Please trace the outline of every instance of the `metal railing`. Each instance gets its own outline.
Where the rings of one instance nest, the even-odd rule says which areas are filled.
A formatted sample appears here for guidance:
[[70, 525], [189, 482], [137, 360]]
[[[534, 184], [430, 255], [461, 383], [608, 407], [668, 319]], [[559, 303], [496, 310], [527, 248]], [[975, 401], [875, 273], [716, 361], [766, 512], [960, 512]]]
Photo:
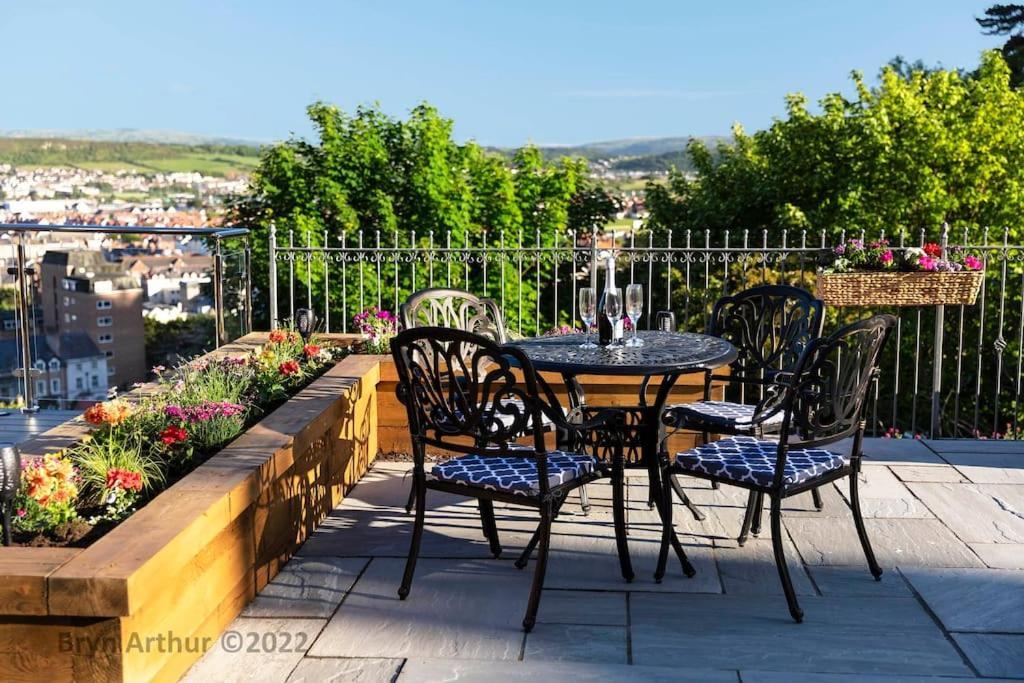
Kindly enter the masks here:
[[[212, 240], [213, 271], [212, 280], [215, 334], [215, 342], [218, 347], [228, 342], [225, 324], [225, 263], [230, 257], [239, 259], [240, 281], [239, 303], [241, 307], [240, 326], [241, 335], [252, 330], [253, 311], [252, 306], [251, 249], [249, 229], [236, 227], [214, 228], [158, 228], [134, 226], [107, 226], [44, 224], [14, 224], [0, 223], [0, 235], [8, 234], [14, 252], [13, 265], [8, 267], [5, 275], [14, 277], [16, 291], [16, 312], [19, 365], [15, 372], [23, 379], [23, 411], [32, 412], [39, 409], [32, 380], [32, 346], [35, 318], [30, 305], [33, 287], [31, 279], [35, 273], [27, 255], [28, 240], [46, 233], [89, 235], [120, 235], [194, 237]], [[225, 250], [224, 241], [231, 238], [241, 238], [241, 249], [231, 252]]]
[[[566, 323], [578, 323], [576, 307], [578, 287], [596, 284], [595, 256], [598, 249], [616, 249], [619, 284], [638, 282], [646, 286], [647, 307], [640, 326], [651, 327], [656, 310], [674, 311], [682, 329], [702, 331], [717, 297], [762, 283], [787, 283], [813, 290], [818, 260], [836, 241], [823, 232], [663, 232], [637, 231], [510, 235], [485, 231], [471, 236], [409, 232], [341, 234], [337, 236], [289, 231], [280, 236], [272, 227], [269, 236], [268, 291], [271, 326], [293, 317], [298, 307], [317, 309], [328, 331], [350, 331], [352, 315], [371, 306], [394, 309], [412, 292], [430, 286], [459, 287], [498, 301], [511, 332], [529, 336]], [[977, 305], [892, 309], [901, 318], [869, 410], [872, 433], [879, 434], [889, 426], [934, 437], [1019, 432], [1022, 418], [1021, 348], [1024, 344], [1024, 247], [1010, 243], [1008, 231], [984, 231], [972, 242], [966, 230], [951, 240], [947, 231], [933, 240], [964, 247], [984, 260], [986, 277]], [[868, 315], [864, 309], [830, 310], [830, 325]], [[923, 230], [912, 239], [902, 235], [892, 238], [894, 250], [926, 243]]]

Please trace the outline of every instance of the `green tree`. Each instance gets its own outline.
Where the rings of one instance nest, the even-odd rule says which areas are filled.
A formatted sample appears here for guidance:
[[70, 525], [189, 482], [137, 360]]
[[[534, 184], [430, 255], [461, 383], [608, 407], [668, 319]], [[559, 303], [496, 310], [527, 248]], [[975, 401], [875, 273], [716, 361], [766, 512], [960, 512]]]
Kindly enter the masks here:
[[731, 144], [719, 145], [717, 158], [698, 140], [688, 146], [698, 175], [690, 180], [675, 172], [664, 186], [648, 185], [648, 201], [653, 229], [770, 230], [813, 228], [837, 235], [843, 230], [916, 234], [919, 229], [935, 231], [944, 221], [975, 233], [988, 226], [1010, 226], [1014, 238], [1024, 237], [1024, 113], [1024, 94], [1009, 87], [1009, 68], [998, 52], [987, 52], [977, 72], [969, 77], [955, 71], [914, 69], [902, 74], [891, 66], [884, 68], [878, 87], [870, 88], [859, 73], [853, 73], [854, 98], [833, 92], [820, 101], [820, 113], [811, 112], [803, 95], [787, 96], [787, 117], [776, 120], [768, 129], [749, 135], [736, 126]]
[[[254, 263], [267, 263], [270, 224], [276, 226], [279, 244], [310, 245], [311, 255], [281, 266], [294, 269], [298, 289], [294, 298], [305, 305], [307, 284], [315, 308], [323, 312], [325, 287], [330, 285], [332, 326], [372, 303], [392, 307], [396, 279], [399, 301], [412, 291], [433, 284], [449, 284], [523, 303], [508, 309], [509, 327], [533, 332], [539, 321], [519, 319], [519, 310], [532, 312], [538, 297], [537, 279], [548, 282], [551, 264], [541, 258], [524, 261], [500, 251], [491, 252], [495, 261], [487, 269], [467, 266], [470, 258], [477, 258], [485, 239], [492, 248], [504, 237], [507, 246], [533, 246], [539, 234], [543, 247], [551, 244], [557, 233], [571, 226], [570, 208], [578, 192], [595, 190], [585, 182], [586, 163], [572, 158], [548, 163], [534, 146], [518, 150], [510, 161], [471, 142], [459, 144], [452, 139], [453, 124], [426, 103], [415, 107], [405, 121], [386, 116], [377, 106], [360, 107], [351, 115], [330, 104], [316, 103], [306, 109], [316, 132], [315, 140], [296, 138], [265, 148], [251, 179], [250, 192], [233, 205], [228, 220], [253, 229]], [[409, 252], [388, 256], [380, 265], [370, 262], [346, 264], [344, 269], [322, 259], [316, 248], [358, 245], [361, 237], [363, 246], [423, 247], [419, 260], [408, 262]], [[267, 273], [255, 271], [256, 312], [266, 312]], [[346, 277], [347, 300], [340, 300], [337, 277]], [[280, 302], [290, 302], [290, 292], [283, 288]]]
[[976, 18], [977, 23], [983, 28], [986, 35], [1010, 36], [1002, 47], [1002, 53], [1010, 68], [1012, 85], [1016, 87], [1024, 82], [1024, 5], [1018, 4], [996, 4], [987, 9], [984, 17]]

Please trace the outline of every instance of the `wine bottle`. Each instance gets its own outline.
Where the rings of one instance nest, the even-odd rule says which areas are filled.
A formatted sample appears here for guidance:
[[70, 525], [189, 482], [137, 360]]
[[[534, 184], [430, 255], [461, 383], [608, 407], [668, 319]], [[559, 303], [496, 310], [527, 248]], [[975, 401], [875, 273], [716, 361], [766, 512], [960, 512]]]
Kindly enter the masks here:
[[610, 252], [606, 262], [605, 288], [598, 303], [597, 316], [598, 314], [599, 345], [606, 346], [621, 339], [623, 334], [623, 324], [621, 320], [613, 327], [605, 312], [605, 301], [607, 292], [615, 289], [615, 262], [614, 257]]

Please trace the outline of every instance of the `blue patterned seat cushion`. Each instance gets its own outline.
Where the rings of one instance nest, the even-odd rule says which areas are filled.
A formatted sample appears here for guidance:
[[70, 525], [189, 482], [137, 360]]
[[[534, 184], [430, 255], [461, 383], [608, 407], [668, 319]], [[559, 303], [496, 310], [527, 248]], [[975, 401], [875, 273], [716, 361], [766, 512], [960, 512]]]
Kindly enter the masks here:
[[[720, 480], [747, 483], [766, 487], [772, 485], [775, 472], [778, 442], [768, 440], [760, 440], [747, 436], [737, 436], [709, 443], [676, 455], [676, 462], [684, 470], [707, 475]], [[806, 449], [792, 449], [788, 451], [782, 482], [784, 488], [792, 487], [844, 466], [845, 461], [842, 455], [820, 448]]]
[[[540, 493], [537, 465], [532, 449], [524, 448], [522, 457], [472, 454], [460, 456], [434, 466], [426, 478], [525, 496], [536, 496]], [[592, 456], [560, 451], [549, 451], [547, 471], [549, 488], [570, 482], [594, 471], [596, 467], [596, 460]]]
[[[744, 404], [722, 401], [702, 400], [696, 402], [671, 406], [670, 409], [683, 416], [689, 425], [709, 425], [721, 427], [727, 427], [738, 431], [753, 430], [752, 420], [756, 409], [755, 405]], [[779, 410], [762, 421], [758, 426], [764, 430], [778, 429], [782, 424], [784, 417], [783, 411]]]

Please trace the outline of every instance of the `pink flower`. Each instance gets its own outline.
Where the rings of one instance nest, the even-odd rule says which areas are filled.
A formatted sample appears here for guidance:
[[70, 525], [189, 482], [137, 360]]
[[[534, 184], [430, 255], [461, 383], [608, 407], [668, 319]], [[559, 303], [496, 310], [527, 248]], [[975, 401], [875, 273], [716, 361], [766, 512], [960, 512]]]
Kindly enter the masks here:
[[879, 258], [882, 263], [886, 265], [892, 263], [893, 259], [893, 254], [891, 250], [887, 250], [881, 254]]
[[971, 255], [967, 255], [964, 259], [964, 264], [967, 269], [975, 271], [983, 269], [983, 262], [975, 256]]
[[925, 271], [932, 271], [936, 270], [936, 260], [929, 256], [925, 255], [919, 258], [918, 264], [921, 269]]

